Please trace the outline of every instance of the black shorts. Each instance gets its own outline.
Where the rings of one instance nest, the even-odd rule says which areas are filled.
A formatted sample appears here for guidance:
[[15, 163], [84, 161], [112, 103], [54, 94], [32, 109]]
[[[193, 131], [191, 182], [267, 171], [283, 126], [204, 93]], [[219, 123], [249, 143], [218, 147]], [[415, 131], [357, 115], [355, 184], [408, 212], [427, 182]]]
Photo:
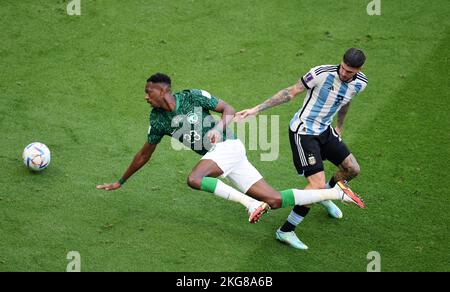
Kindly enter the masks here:
[[338, 167], [351, 153], [346, 145], [331, 126], [321, 134], [317, 136], [311, 135], [302, 135], [292, 131], [289, 128], [289, 133], [291, 148], [293, 156], [293, 161], [298, 173], [307, 177], [324, 170], [323, 165], [323, 160], [328, 160]]

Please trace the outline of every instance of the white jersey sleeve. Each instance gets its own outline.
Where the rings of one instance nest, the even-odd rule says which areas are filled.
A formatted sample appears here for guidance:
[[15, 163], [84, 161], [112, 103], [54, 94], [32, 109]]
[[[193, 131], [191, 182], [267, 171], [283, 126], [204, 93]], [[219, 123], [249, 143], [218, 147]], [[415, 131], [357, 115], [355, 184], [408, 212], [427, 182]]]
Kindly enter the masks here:
[[[356, 84], [355, 88], [356, 92], [356, 94], [362, 92], [366, 87], [368, 83], [368, 81], [367, 77], [364, 73], [360, 72], [356, 74], [356, 79], [355, 77]], [[360, 85], [357, 84], [359, 83]]]
[[326, 74], [322, 74], [322, 73], [329, 72], [334, 70], [338, 67], [331, 65], [321, 65], [323, 66], [318, 66], [313, 68], [303, 76], [300, 79], [300, 81], [306, 89], [310, 89], [315, 87], [323, 83]]
[[310, 89], [316, 86], [317, 86], [317, 80], [314, 68], [313, 67], [310, 71], [300, 78], [300, 81], [306, 89]]

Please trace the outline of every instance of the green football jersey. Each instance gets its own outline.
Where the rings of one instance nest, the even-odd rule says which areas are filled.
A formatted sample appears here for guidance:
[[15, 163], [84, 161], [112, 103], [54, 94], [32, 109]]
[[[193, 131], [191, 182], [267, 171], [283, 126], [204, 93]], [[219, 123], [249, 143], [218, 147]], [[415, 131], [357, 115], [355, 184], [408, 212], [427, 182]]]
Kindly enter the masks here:
[[[217, 107], [219, 100], [204, 90], [188, 89], [174, 94], [176, 101], [176, 107], [174, 111], [169, 112], [159, 108], [154, 108], [150, 114], [150, 125], [148, 133], [148, 143], [153, 144], [159, 144], [164, 135], [170, 136], [179, 141], [199, 154], [202, 155], [206, 154], [213, 146], [207, 137], [207, 133], [216, 125], [218, 121], [214, 119], [210, 113]], [[222, 141], [229, 139], [236, 139], [231, 130], [227, 127], [222, 135]]]

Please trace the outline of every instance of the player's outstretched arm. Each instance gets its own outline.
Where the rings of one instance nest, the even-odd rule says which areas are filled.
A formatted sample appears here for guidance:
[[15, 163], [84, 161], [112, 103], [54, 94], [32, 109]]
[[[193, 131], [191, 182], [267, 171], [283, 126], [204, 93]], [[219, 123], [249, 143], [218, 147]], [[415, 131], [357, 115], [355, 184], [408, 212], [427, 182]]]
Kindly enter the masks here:
[[102, 185], [98, 185], [96, 189], [111, 190], [115, 190], [120, 188], [124, 182], [149, 161], [153, 153], [156, 148], [157, 144], [149, 144], [147, 141], [144, 145], [135, 156], [132, 162], [122, 177], [119, 181], [112, 183], [106, 183]]
[[223, 129], [225, 129], [232, 121], [234, 117], [235, 113], [235, 109], [224, 101], [223, 100], [219, 100], [219, 102], [217, 106], [214, 111], [214, 112], [221, 113], [222, 115], [221, 119], [217, 124], [214, 129], [211, 130], [207, 135], [212, 144], [215, 144], [221, 141], [221, 133], [223, 133]]
[[234, 116], [236, 116], [235, 120], [239, 121], [249, 117], [255, 116], [259, 113], [269, 108], [291, 101], [297, 95], [305, 90], [304, 86], [301, 82], [297, 82], [295, 85], [291, 86], [280, 91], [270, 98], [264, 102], [250, 109], [246, 109], [239, 112]]

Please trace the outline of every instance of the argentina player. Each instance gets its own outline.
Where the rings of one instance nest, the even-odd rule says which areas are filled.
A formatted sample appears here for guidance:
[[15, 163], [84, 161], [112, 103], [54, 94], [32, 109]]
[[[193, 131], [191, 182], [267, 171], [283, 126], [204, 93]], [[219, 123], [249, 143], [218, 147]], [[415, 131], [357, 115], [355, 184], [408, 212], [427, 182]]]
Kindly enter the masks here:
[[[255, 115], [264, 110], [290, 101], [300, 93], [306, 90], [307, 94], [301, 107], [291, 120], [289, 128], [289, 134], [294, 164], [298, 173], [306, 178], [308, 183], [305, 189], [316, 189], [331, 188], [340, 180], [351, 180], [359, 174], [360, 168], [354, 156], [340, 137], [343, 127], [345, 118], [351, 101], [356, 95], [364, 90], [368, 82], [367, 78], [361, 71], [366, 58], [364, 53], [360, 50], [355, 48], [350, 48], [345, 52], [342, 62], [338, 65], [325, 65], [314, 67], [292, 86], [282, 90], [263, 103], [251, 109], [243, 110], [236, 114], [237, 121]], [[277, 239], [299, 249], [307, 249], [307, 246], [300, 241], [294, 232], [296, 227], [309, 212], [311, 205], [295, 206], [284, 225], [277, 230], [276, 235]], [[323, 164], [323, 160], [328, 160], [339, 168], [327, 185]], [[342, 218], [342, 211], [331, 201], [320, 202], [327, 210], [330, 216], [337, 218]], [[331, 127], [332, 119], [337, 114], [336, 128]]]

